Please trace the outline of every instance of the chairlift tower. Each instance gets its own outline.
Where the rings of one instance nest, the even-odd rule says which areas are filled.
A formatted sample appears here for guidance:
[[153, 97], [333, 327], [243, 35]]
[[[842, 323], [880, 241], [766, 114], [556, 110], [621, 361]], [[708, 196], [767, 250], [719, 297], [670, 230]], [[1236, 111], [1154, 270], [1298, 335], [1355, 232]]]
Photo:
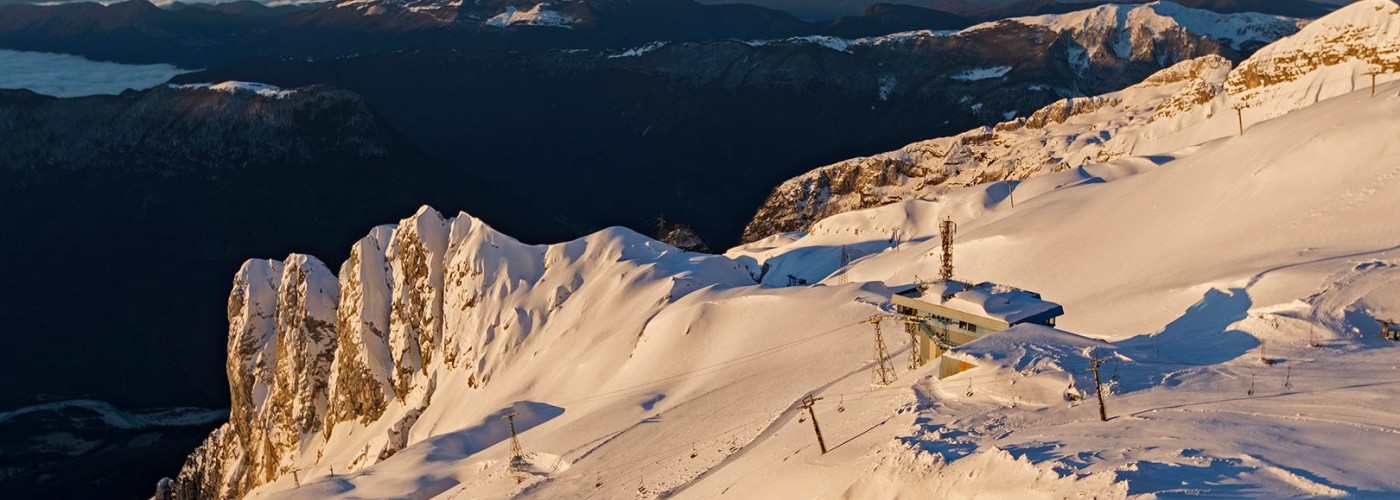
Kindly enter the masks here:
[[872, 367], [871, 380], [872, 386], [884, 387], [893, 383], [897, 377], [892, 363], [889, 358], [888, 352], [885, 345], [880, 323], [885, 318], [879, 314], [865, 321], [874, 325], [874, 351], [875, 359]]
[[525, 470], [525, 459], [523, 449], [518, 440], [517, 434], [513, 419], [518, 414], [514, 411], [511, 411], [500, 418], [508, 421], [511, 451], [510, 469], [517, 483], [523, 482]]

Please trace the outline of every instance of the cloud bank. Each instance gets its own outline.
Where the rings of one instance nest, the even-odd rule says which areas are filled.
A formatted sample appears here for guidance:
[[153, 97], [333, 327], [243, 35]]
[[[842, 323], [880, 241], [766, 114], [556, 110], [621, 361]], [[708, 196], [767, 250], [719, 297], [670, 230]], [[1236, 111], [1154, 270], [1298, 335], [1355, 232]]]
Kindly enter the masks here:
[[35, 52], [25, 52], [0, 49], [0, 88], [12, 89], [21, 88], [51, 96], [68, 97], [103, 94], [117, 94], [127, 89], [145, 89], [161, 84], [174, 76], [188, 71], [168, 64], [146, 65], [134, 65], [95, 61], [72, 55]]

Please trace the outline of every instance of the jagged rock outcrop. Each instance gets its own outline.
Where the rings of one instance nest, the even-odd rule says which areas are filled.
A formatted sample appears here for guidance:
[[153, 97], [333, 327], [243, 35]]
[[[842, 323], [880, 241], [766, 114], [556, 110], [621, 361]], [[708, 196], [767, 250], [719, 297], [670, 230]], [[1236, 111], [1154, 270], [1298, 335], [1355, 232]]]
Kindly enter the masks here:
[[337, 423], [349, 421], [368, 423], [377, 420], [397, 394], [393, 383], [394, 363], [389, 350], [389, 333], [391, 301], [389, 292], [391, 271], [384, 257], [393, 234], [392, 227], [381, 226], [354, 244], [349, 257], [340, 272], [340, 300], [337, 312], [338, 347], [332, 370], [326, 432], [328, 439]]
[[215, 431], [187, 460], [185, 466], [174, 481], [163, 483], [160, 493], [172, 498], [238, 498], [260, 482], [252, 466], [256, 451], [262, 449], [263, 410], [276, 384], [278, 348], [278, 304], [285, 266], [280, 261], [250, 260], [242, 266], [235, 277], [228, 305], [229, 333], [227, 370], [230, 388], [231, 405], [229, 422]]
[[329, 396], [328, 388], [331, 366], [336, 350], [336, 307], [338, 300], [338, 283], [335, 276], [320, 261], [308, 256], [294, 254], [284, 261], [277, 304], [277, 354], [273, 379], [274, 383], [259, 416], [261, 426], [253, 432], [261, 431], [262, 467], [259, 472], [262, 481], [269, 481], [288, 471], [305, 439], [323, 429]]
[[391, 271], [392, 287], [389, 338], [395, 369], [395, 389], [400, 394], [407, 393], [417, 375], [424, 373], [442, 344], [443, 264], [447, 243], [447, 226], [440, 213], [425, 207], [413, 216], [401, 222], [394, 234], [386, 255]]
[[232, 404], [229, 423], [216, 430], [188, 459], [185, 467], [173, 483], [163, 487], [174, 498], [235, 498], [287, 471], [306, 440], [324, 426], [328, 397], [329, 370], [336, 351], [335, 324], [338, 285], [329, 270], [313, 257], [293, 254], [284, 261], [249, 260], [239, 271], [229, 301], [230, 334], [228, 371]]
[[[265, 484], [294, 476], [305, 480], [313, 467], [344, 473], [359, 470], [389, 458], [426, 437], [418, 422], [431, 412], [443, 379], [455, 381], [454, 395], [488, 386], [495, 375], [530, 357], [522, 348], [562, 314], [566, 322], [555, 333], [566, 332], [570, 321], [582, 321], [579, 307], [659, 307], [709, 284], [686, 275], [698, 266], [737, 285], [752, 283], [738, 265], [720, 256], [695, 256], [625, 229], [612, 228], [578, 240], [547, 246], [525, 245], [464, 214], [449, 219], [425, 206], [395, 226], [381, 226], [354, 244], [338, 278], [315, 258], [295, 254], [282, 261], [249, 260], [239, 273], [229, 300], [230, 342], [228, 371], [235, 404], [228, 423], [216, 430], [189, 458], [178, 476], [157, 486], [163, 498], [238, 498]], [[641, 287], [638, 292], [619, 294], [607, 288], [623, 282]], [[608, 321], [607, 315], [591, 314], [587, 320]], [[331, 449], [341, 450], [334, 456], [322, 454]]]
[[683, 223], [667, 224], [662, 224], [656, 236], [658, 240], [675, 247], [684, 250], [703, 253], [710, 253], [710, 248], [703, 240], [695, 229], [688, 224]]

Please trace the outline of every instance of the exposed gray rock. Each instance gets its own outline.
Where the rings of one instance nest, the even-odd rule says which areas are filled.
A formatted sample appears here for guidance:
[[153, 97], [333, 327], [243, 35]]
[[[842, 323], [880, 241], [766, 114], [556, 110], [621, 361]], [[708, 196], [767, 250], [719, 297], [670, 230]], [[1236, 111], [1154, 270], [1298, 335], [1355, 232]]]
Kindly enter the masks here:
[[401, 398], [410, 391], [418, 374], [424, 374], [442, 344], [443, 264], [447, 248], [448, 228], [440, 213], [428, 207], [424, 207], [411, 217], [402, 221], [395, 232], [386, 256], [392, 273], [392, 297], [389, 338], [395, 369], [395, 389]]
[[338, 345], [330, 383], [330, 405], [327, 416], [326, 435], [330, 437], [335, 424], [352, 420], [367, 423], [377, 420], [389, 402], [396, 397], [393, 382], [393, 360], [389, 352], [390, 270], [384, 256], [393, 232], [391, 227], [380, 227], [354, 245], [349, 258], [340, 271], [340, 300], [337, 319]]

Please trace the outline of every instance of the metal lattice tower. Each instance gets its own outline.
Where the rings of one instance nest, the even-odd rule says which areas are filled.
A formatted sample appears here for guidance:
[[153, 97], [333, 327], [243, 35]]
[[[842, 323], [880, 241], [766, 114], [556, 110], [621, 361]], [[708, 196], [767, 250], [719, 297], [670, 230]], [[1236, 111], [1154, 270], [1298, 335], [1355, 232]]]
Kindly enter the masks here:
[[871, 372], [872, 385], [882, 387], [887, 386], [894, 382], [896, 378], [895, 370], [892, 363], [889, 358], [888, 353], [883, 338], [880, 323], [883, 318], [879, 316], [874, 316], [868, 322], [874, 325], [875, 332], [874, 341], [874, 345], [875, 361]]
[[518, 440], [516, 430], [513, 419], [518, 414], [512, 411], [500, 418], [507, 420], [509, 425], [511, 453], [510, 469], [515, 477], [517, 483], [523, 482], [524, 477], [525, 460], [523, 449]]
[[942, 239], [942, 266], [940, 272], [941, 278], [945, 281], [952, 280], [954, 271], [953, 262], [953, 249], [954, 235], [957, 230], [957, 225], [951, 218], [945, 216], [940, 223], [940, 231]]
[[909, 337], [909, 371], [914, 371], [921, 367], [922, 363], [920, 357], [920, 353], [918, 339], [922, 322], [916, 319], [905, 317], [899, 318], [905, 324], [905, 330]]

